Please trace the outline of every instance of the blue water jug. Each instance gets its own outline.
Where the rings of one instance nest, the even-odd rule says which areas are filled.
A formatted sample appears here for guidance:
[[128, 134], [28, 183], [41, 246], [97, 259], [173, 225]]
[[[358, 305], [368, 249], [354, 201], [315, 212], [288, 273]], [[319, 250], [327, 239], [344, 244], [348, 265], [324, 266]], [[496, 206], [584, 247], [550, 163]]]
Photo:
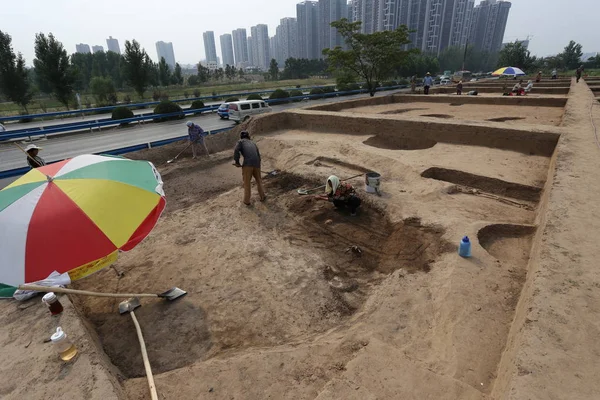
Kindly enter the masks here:
[[461, 241], [459, 247], [459, 255], [462, 257], [471, 257], [471, 244], [470, 240], [468, 236], [465, 236]]

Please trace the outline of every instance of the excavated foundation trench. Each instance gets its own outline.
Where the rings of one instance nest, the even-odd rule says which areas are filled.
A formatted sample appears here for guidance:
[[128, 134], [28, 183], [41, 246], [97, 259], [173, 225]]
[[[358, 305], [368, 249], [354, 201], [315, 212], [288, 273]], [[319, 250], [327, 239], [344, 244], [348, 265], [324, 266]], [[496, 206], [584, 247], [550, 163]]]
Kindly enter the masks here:
[[421, 175], [422, 177], [446, 182], [464, 186], [500, 196], [532, 202], [538, 203], [542, 189], [540, 188], [504, 181], [499, 179], [482, 176], [456, 170], [436, 167], [432, 167], [424, 171]]

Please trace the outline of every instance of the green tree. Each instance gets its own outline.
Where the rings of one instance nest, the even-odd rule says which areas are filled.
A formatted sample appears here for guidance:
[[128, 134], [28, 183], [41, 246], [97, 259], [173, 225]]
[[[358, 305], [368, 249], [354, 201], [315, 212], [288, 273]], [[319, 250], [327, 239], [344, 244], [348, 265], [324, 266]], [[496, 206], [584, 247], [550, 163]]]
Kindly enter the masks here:
[[198, 74], [199, 82], [202, 83], [207, 83], [210, 78], [210, 70], [206, 67], [199, 63], [197, 69], [198, 67]]
[[141, 99], [143, 99], [143, 95], [151, 81], [154, 68], [153, 69], [153, 64], [145, 50], [141, 48], [139, 44], [136, 40], [130, 41], [125, 41], [125, 51], [122, 60], [122, 70], [124, 79], [136, 92]]
[[69, 110], [69, 103], [73, 98], [73, 88], [76, 78], [74, 71], [71, 67], [69, 57], [61, 42], [57, 41], [51, 32], [47, 37], [42, 33], [38, 33], [35, 38], [35, 53], [36, 57], [33, 62], [35, 68], [39, 86], [41, 89], [53, 94], [56, 99]]
[[92, 77], [92, 73], [93, 55], [89, 53], [86, 54], [82, 53], [73, 53], [70, 59], [73, 72], [75, 74], [75, 78], [74, 89], [83, 91], [88, 89], [90, 81]]
[[183, 85], [184, 78], [183, 78], [181, 66], [177, 63], [176, 63], [174, 71], [171, 77], [171, 83], [177, 85]]
[[217, 68], [219, 69], [215, 70], [214, 76], [217, 81], [222, 80], [225, 74], [223, 68]]
[[574, 69], [578, 68], [581, 64], [581, 58], [583, 54], [582, 51], [582, 45], [571, 40], [567, 46], [564, 49], [563, 53], [560, 54], [561, 59], [562, 58], [564, 65], [567, 69]]
[[411, 77], [415, 75], [418, 77], [423, 77], [428, 72], [434, 74], [438, 71], [440, 71], [440, 63], [436, 57], [419, 53], [414, 53], [409, 55], [404, 63], [398, 68], [397, 73], [398, 76], [407, 77]]
[[367, 88], [371, 96], [375, 95], [377, 83], [393, 76], [397, 70], [407, 59], [409, 52], [401, 50], [403, 46], [409, 43], [407, 26], [402, 25], [394, 31], [376, 32], [372, 34], [360, 34], [361, 21], [351, 22], [344, 18], [338, 21], [332, 22], [331, 26], [335, 28], [345, 41], [348, 51], [339, 46], [333, 49], [324, 49], [323, 53], [327, 58], [331, 71], [342, 70], [349, 70], [365, 80]]
[[96, 52], [92, 54], [92, 78], [97, 76], [101, 77], [107, 75], [107, 62], [106, 53], [102, 51], [103, 52]]
[[188, 78], [187, 82], [189, 86], [196, 86], [200, 83], [199, 78], [197, 75], [193, 75], [189, 77]]
[[160, 85], [164, 86], [168, 86], [170, 82], [171, 75], [169, 65], [168, 66], [164, 57], [161, 57], [160, 61], [158, 65], [159, 73], [159, 79]]
[[92, 93], [96, 100], [96, 105], [98, 106], [110, 104], [115, 103], [116, 93], [112, 79], [105, 77], [94, 77], [90, 82], [90, 89]]
[[525, 71], [534, 67], [537, 62], [537, 58], [535, 56], [531, 56], [529, 51], [523, 46], [522, 42], [516, 41], [513, 43], [508, 43], [500, 52], [497, 67], [506, 67], [511, 66], [520, 68]]
[[239, 78], [242, 79], [244, 78], [244, 72], [243, 68], [239, 68], [238, 73]]
[[28, 72], [25, 66], [25, 61], [19, 52], [16, 56], [13, 51], [11, 43], [13, 39], [6, 33], [0, 32], [0, 90], [7, 99], [22, 107], [27, 114], [27, 106], [30, 102], [33, 96], [33, 92]]
[[465, 53], [465, 47], [456, 46], [452, 46], [443, 50], [438, 57], [440, 70], [448, 70], [455, 71], [462, 70], [464, 64], [464, 69], [476, 72], [487, 72], [495, 69], [497, 62], [496, 54], [478, 50], [473, 46], [468, 46]]
[[275, 59], [271, 59], [270, 63], [269, 72], [271, 80], [275, 81], [278, 80], [279, 74], [279, 69], [277, 61]]
[[327, 75], [327, 62], [321, 59], [319, 60], [288, 58], [285, 62], [283, 72], [278, 76], [282, 79], [305, 79], [315, 75]]
[[225, 75], [227, 79], [232, 79], [233, 77], [232, 68], [228, 63], [225, 67]]
[[122, 57], [121, 55], [111, 51], [106, 52], [106, 70], [107, 76], [111, 78], [116, 88], [123, 88], [123, 79], [121, 71], [121, 63]]

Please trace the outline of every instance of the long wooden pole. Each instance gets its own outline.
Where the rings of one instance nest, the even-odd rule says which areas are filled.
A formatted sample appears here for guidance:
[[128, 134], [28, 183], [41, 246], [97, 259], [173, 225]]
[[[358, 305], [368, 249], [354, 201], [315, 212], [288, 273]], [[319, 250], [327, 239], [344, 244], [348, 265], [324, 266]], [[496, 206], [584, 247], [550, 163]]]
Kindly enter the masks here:
[[105, 293], [88, 291], [71, 289], [64, 288], [58, 287], [52, 287], [37, 285], [19, 285], [17, 289], [23, 290], [27, 290], [43, 292], [50, 292], [70, 294], [74, 294], [92, 296], [99, 297], [122, 298], [140, 297], [141, 298], [157, 298], [160, 297], [156, 294], [141, 294], [121, 293], [117, 294], [113, 293]]
[[138, 338], [140, 345], [142, 356], [145, 369], [150, 392], [152, 400], [158, 400], [158, 397], [154, 380], [149, 360], [145, 343], [141, 330], [141, 328], [133, 311], [130, 312], [130, 313], [135, 326]]

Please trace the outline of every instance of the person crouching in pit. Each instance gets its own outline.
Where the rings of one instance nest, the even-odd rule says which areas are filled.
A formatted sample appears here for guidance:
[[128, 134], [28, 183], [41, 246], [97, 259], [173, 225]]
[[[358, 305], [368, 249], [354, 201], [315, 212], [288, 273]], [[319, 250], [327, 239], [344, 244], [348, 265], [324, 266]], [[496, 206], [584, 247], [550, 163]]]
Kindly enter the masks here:
[[361, 204], [361, 200], [356, 194], [355, 190], [352, 185], [340, 181], [337, 176], [332, 175], [327, 180], [325, 194], [315, 196], [316, 199], [332, 202], [337, 209], [341, 209], [348, 208], [352, 216], [356, 216], [356, 213]]

